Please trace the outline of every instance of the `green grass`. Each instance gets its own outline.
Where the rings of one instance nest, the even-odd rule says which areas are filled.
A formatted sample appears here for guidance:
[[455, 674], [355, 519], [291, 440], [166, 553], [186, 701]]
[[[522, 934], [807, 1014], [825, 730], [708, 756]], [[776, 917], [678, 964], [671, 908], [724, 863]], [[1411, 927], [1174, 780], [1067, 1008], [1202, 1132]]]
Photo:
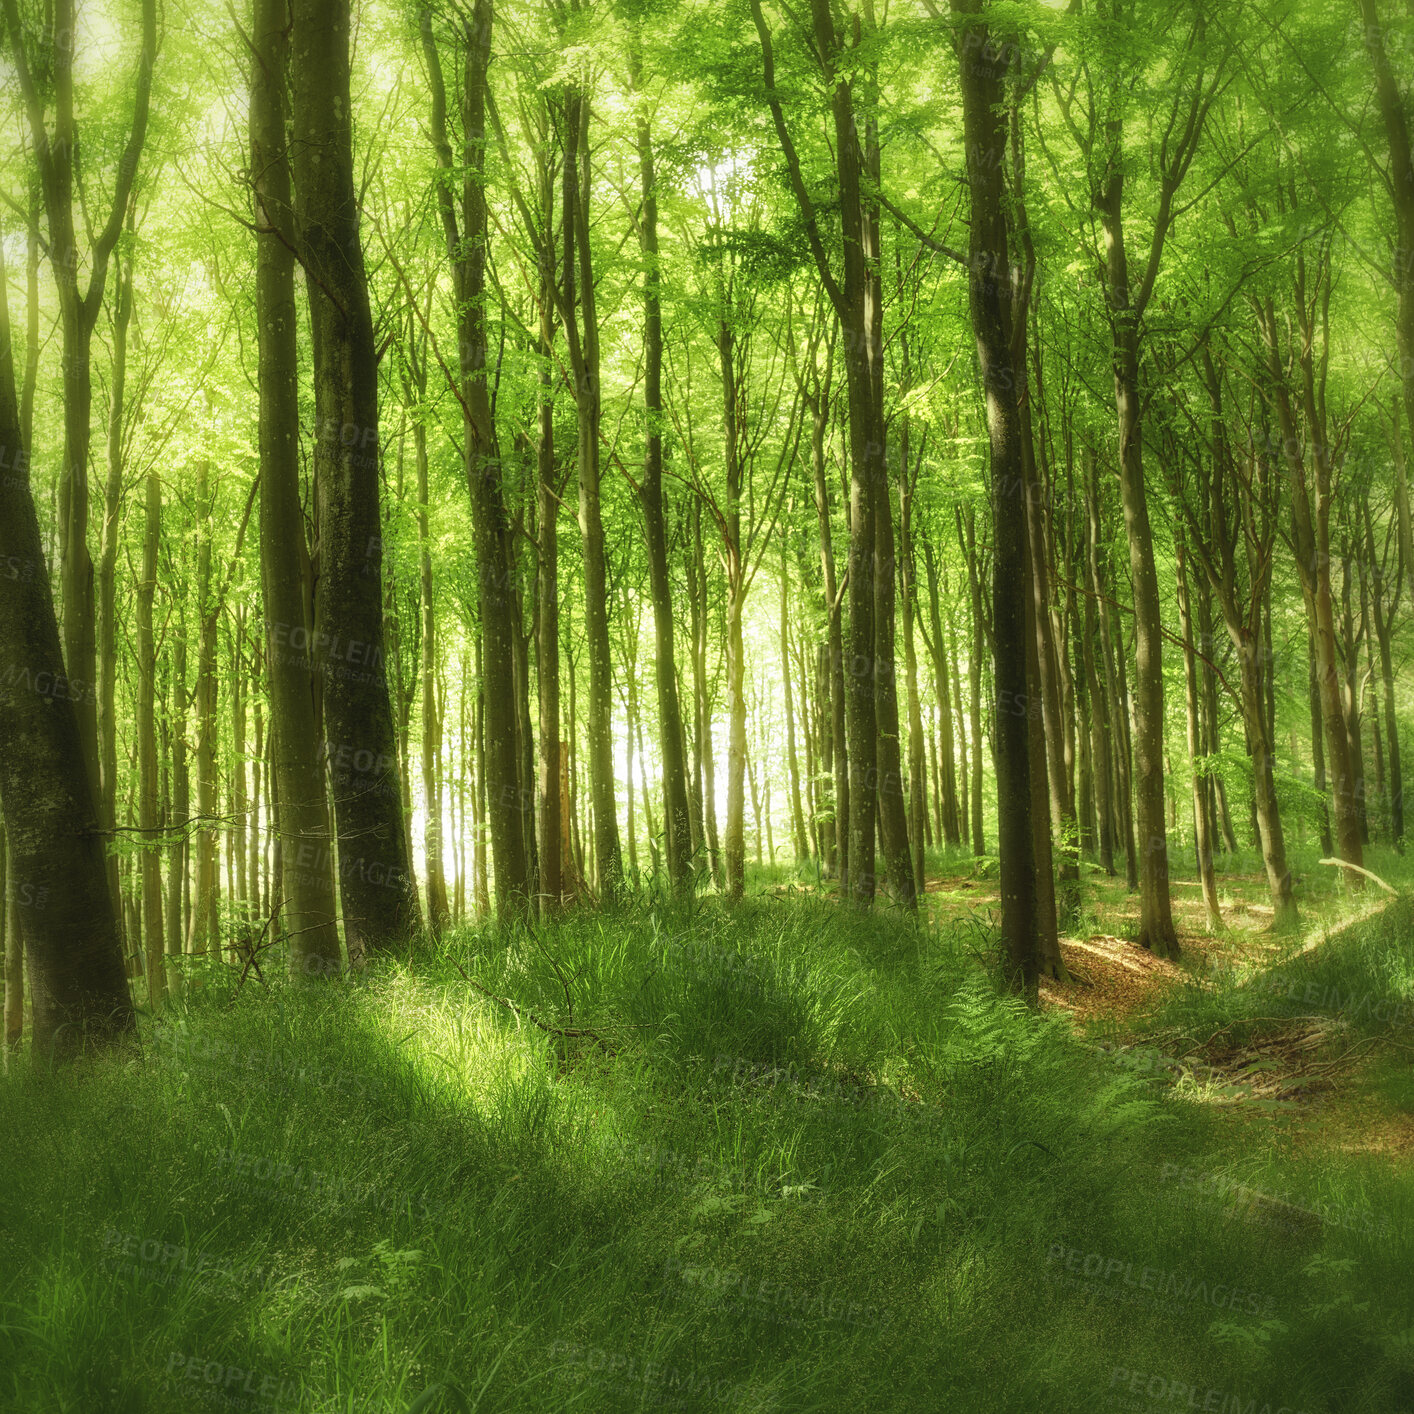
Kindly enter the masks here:
[[[20, 1066], [0, 1091], [0, 1405], [7, 1410], [118, 1414], [146, 1411], [405, 1411], [437, 1384], [423, 1411], [1074, 1411], [1394, 1411], [1414, 1409], [1414, 1178], [1386, 1163], [1292, 1159], [1159, 1083], [1127, 1075], [1054, 1018], [1040, 1019], [995, 995], [965, 936], [799, 898], [759, 897], [728, 914], [712, 899], [686, 912], [646, 905], [515, 936], [466, 929], [411, 966], [385, 961], [356, 981], [234, 990], [228, 973], [209, 971], [145, 1036], [145, 1059], [105, 1060], [53, 1077]], [[1226, 1184], [1238, 1180], [1293, 1202], [1361, 1216], [1287, 1230], [1266, 1224]], [[1361, 957], [1379, 960], [1395, 924], [1375, 920]], [[1100, 1267], [1091, 1293], [1063, 1285], [1068, 1265]], [[530, 1018], [593, 1034], [566, 1039], [538, 1028]], [[461, 971], [523, 1014], [485, 998]]]

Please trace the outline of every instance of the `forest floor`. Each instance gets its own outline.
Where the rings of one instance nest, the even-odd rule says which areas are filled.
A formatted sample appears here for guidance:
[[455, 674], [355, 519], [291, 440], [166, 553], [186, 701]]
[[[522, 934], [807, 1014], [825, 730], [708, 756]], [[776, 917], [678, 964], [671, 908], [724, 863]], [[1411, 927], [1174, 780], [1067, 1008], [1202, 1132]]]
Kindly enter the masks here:
[[528, 933], [476, 926], [337, 982], [295, 986], [273, 974], [239, 987], [228, 967], [201, 965], [162, 1017], [143, 1019], [143, 1051], [52, 1076], [23, 1058], [0, 1088], [0, 1410], [68, 1414], [522, 1414], [922, 1412], [1130, 1414], [1410, 1414], [1414, 1409], [1414, 896], [1414, 872], [1389, 851], [1366, 858], [1401, 894], [1348, 894], [1310, 850], [1296, 852], [1302, 928], [1276, 938], [1250, 860], [1221, 875], [1224, 929], [1207, 934], [1191, 882], [1176, 878], [1182, 958], [1163, 963], [1127, 941], [1136, 921], [1124, 881], [1086, 875], [1083, 913], [1063, 945], [1072, 981], [1045, 988], [1041, 1015], [997, 994], [990, 970], [996, 863], [936, 857], [924, 916], [847, 911], [782, 868], [758, 871], [754, 895], [733, 910], [708, 897], [686, 909], [648, 893], [614, 916], [583, 913]]
[[[1338, 985], [1307, 980], [1277, 988], [1283, 1014], [1222, 1027], [1201, 1037], [1162, 1019], [1238, 978], [1263, 978], [1267, 991], [1283, 960], [1301, 959], [1391, 907], [1393, 899], [1375, 884], [1353, 895], [1330, 867], [1314, 866], [1302, 877], [1303, 927], [1293, 938], [1274, 937], [1269, 892], [1264, 871], [1244, 871], [1241, 857], [1218, 875], [1222, 929], [1210, 932], [1198, 877], [1173, 878], [1173, 911], [1182, 957], [1177, 962], [1159, 957], [1130, 941], [1138, 929], [1138, 903], [1121, 878], [1108, 878], [1096, 867], [1088, 867], [1085, 913], [1060, 944], [1070, 979], [1042, 981], [1041, 1006], [1070, 1015], [1081, 1035], [1100, 1037], [1100, 1046], [1167, 1070], [1207, 1104], [1227, 1111], [1236, 1121], [1266, 1123], [1274, 1143], [1406, 1157], [1414, 1147], [1414, 1115], [1405, 1106], [1402, 1088], [1390, 1084], [1385, 1062], [1414, 1056], [1414, 1003], [1381, 996], [1342, 995]], [[995, 879], [979, 878], [975, 864], [951, 865], [928, 880], [928, 902], [939, 922], [955, 922], [999, 905]], [[1398, 1012], [1395, 1034], [1361, 1035], [1341, 1013], [1364, 1000], [1366, 1011]], [[1402, 856], [1386, 856], [1390, 877], [1407, 882], [1411, 873]], [[1286, 1003], [1306, 1008], [1307, 1014], [1293, 1014]]]

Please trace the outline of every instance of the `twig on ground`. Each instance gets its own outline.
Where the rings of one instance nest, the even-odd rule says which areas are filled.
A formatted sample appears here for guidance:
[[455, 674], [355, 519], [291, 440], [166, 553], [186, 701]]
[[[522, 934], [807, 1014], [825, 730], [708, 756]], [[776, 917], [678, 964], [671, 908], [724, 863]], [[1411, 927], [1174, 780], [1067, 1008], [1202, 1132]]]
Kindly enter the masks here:
[[570, 1039], [590, 1039], [602, 1047], [610, 1054], [614, 1054], [613, 1049], [594, 1029], [585, 1027], [559, 1027], [544, 1021], [527, 1008], [522, 1007], [510, 999], [495, 994], [471, 978], [455, 957], [448, 956], [468, 985], [489, 999], [505, 1007], [547, 1033]]

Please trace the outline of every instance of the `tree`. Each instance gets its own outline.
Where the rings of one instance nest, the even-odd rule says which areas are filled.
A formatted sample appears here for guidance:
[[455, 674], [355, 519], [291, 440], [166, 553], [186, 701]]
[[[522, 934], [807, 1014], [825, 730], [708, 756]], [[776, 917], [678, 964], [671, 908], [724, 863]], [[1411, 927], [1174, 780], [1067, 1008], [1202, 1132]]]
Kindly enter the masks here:
[[30, 484], [28, 448], [21, 436], [3, 255], [0, 248], [0, 446], [7, 449], [7, 471], [0, 479], [0, 805], [6, 828], [9, 887], [29, 960], [34, 1046], [40, 1054], [63, 1057], [122, 1040], [135, 1032], [135, 1016], [124, 972], [117, 916], [107, 877], [104, 845], [75, 696], [94, 693], [66, 675], [50, 581]]
[[333, 759], [332, 792], [339, 850], [338, 871], [346, 941], [351, 961], [399, 945], [419, 927], [420, 913], [408, 850], [401, 783], [384, 659], [382, 543], [379, 503], [378, 361], [364, 268], [353, 165], [348, 0], [291, 0], [293, 163], [297, 244], [306, 277], [314, 371], [316, 433], [314, 444], [318, 553], [312, 659], [322, 685], [327, 754]]

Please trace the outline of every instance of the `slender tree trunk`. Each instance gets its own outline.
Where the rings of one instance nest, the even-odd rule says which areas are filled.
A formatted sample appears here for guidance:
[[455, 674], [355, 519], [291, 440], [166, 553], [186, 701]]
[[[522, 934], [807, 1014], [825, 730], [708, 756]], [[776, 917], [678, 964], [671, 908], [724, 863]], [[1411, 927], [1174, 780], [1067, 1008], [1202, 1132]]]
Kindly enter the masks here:
[[825, 438], [828, 422], [828, 406], [824, 390], [817, 388], [811, 401], [811, 454], [827, 624], [828, 686], [829, 717], [826, 730], [833, 775], [833, 806], [829, 825], [832, 862], [840, 877], [843, 893], [848, 864], [849, 783], [843, 640], [839, 596], [834, 555], [829, 495], [825, 469]]
[[22, 1042], [24, 1029], [23, 1001], [24, 997], [24, 948], [20, 917], [18, 886], [14, 869], [10, 865], [10, 852], [7, 833], [0, 832], [0, 850], [3, 854], [3, 885], [0, 889], [0, 908], [3, 912], [4, 932], [4, 990], [3, 1049], [6, 1057], [18, 1049]]
[[1362, 697], [1360, 663], [1361, 634], [1356, 628], [1353, 601], [1355, 589], [1351, 563], [1352, 547], [1346, 543], [1342, 548], [1342, 578], [1341, 601], [1343, 634], [1340, 644], [1344, 681], [1341, 691], [1341, 703], [1349, 749], [1353, 781], [1354, 801], [1362, 846], [1370, 841], [1367, 805], [1368, 792], [1364, 756]]
[[1397, 579], [1386, 609], [1383, 565], [1376, 559], [1371, 515], [1367, 503], [1364, 509], [1366, 555], [1372, 567], [1373, 583], [1371, 597], [1375, 638], [1378, 646], [1382, 703], [1388, 747], [1388, 796], [1391, 839], [1399, 853], [1404, 851], [1404, 808], [1402, 784], [1402, 761], [1396, 705], [1391, 620], [1397, 608], [1400, 590]]
[[1222, 917], [1218, 899], [1207, 795], [1211, 789], [1210, 780], [1200, 763], [1203, 754], [1197, 664], [1193, 642], [1193, 620], [1182, 534], [1177, 539], [1176, 579], [1180, 620], [1184, 642], [1187, 742], [1193, 773], [1193, 811], [1196, 860], [1209, 931], [1216, 932], [1222, 927]]
[[944, 842], [951, 847], [962, 841], [953, 753], [953, 716], [947, 659], [944, 650], [937, 566], [931, 544], [925, 541], [924, 550], [930, 597], [930, 619], [933, 636], [933, 656], [940, 716], [941, 747], [940, 760], [942, 800], [941, 817]]
[[138, 826], [142, 843], [141, 872], [144, 953], [149, 1007], [154, 1013], [165, 1000], [166, 969], [164, 952], [158, 804], [158, 769], [156, 727], [156, 656], [153, 629], [153, 604], [157, 580], [161, 525], [161, 481], [155, 464], [146, 477], [146, 506], [142, 575], [137, 594], [137, 648], [139, 679], [136, 707], [139, 765], [139, 801]]
[[425, 426], [414, 423], [414, 439], [418, 484], [418, 508], [419, 572], [422, 619], [421, 648], [421, 712], [422, 716], [421, 769], [425, 811], [424, 838], [428, 930], [438, 937], [447, 925], [449, 915], [443, 857], [443, 806], [437, 766], [441, 748], [442, 712], [437, 690], [436, 623], [428, 516], [429, 494], [429, 474]]
[[616, 901], [622, 876], [612, 744], [612, 675], [604, 536], [600, 494], [600, 343], [591, 248], [589, 204], [591, 188], [588, 96], [573, 83], [565, 89], [565, 152], [563, 191], [564, 260], [560, 303], [576, 390], [578, 434], [579, 518], [583, 545], [585, 644], [589, 659], [589, 698], [586, 718], [598, 888], [601, 903], [609, 907]]
[[218, 899], [216, 743], [216, 685], [217, 593], [212, 574], [212, 538], [215, 531], [209, 460], [203, 459], [198, 464], [196, 496], [199, 541], [198, 546], [197, 594], [199, 622], [197, 675], [194, 698], [196, 717], [197, 812], [201, 823], [196, 839], [197, 852], [193, 907], [188, 943], [188, 952], [216, 956], [219, 945]]
[[[919, 694], [919, 682], [914, 634], [916, 598], [916, 575], [911, 534], [912, 486], [908, 465], [907, 423], [905, 419], [900, 435], [901, 453], [900, 492], [900, 570], [909, 730], [909, 839], [915, 891], [920, 894], [925, 890], [924, 848], [927, 830], [926, 757]], [[934, 634], [937, 655], [941, 656], [940, 632], [935, 621]]]
[[[99, 738], [100, 820], [111, 837], [116, 821], [117, 770], [116, 655], [116, 571], [120, 522], [122, 517], [122, 493], [127, 347], [133, 300], [132, 258], [130, 253], [117, 262], [117, 298], [113, 316], [113, 356], [109, 403], [107, 462], [99, 571], [99, 605], [97, 659], [99, 688], [98, 721]], [[115, 899], [118, 895], [118, 855], [109, 854], [108, 875]], [[130, 214], [128, 224], [131, 237], [133, 221]]]
[[789, 576], [786, 538], [783, 534], [781, 544], [780, 598], [780, 647], [786, 733], [786, 750], [789, 792], [794, 850], [798, 861], [809, 860], [810, 848], [801, 797], [799, 760], [797, 751], [792, 663], [789, 648]]
[[1179, 948], [1172, 918], [1164, 808], [1163, 717], [1164, 701], [1159, 592], [1145, 486], [1140, 415], [1138, 318], [1131, 307], [1122, 233], [1122, 168], [1115, 168], [1100, 210], [1106, 233], [1109, 297], [1113, 323], [1115, 396], [1119, 423], [1120, 487], [1133, 584], [1135, 627], [1135, 681], [1133, 743], [1139, 853], [1140, 917], [1137, 942], [1162, 957], [1178, 958]]
[[[982, 666], [986, 651], [986, 636], [981, 579], [978, 563], [974, 514], [969, 507], [966, 519], [966, 550], [971, 598], [972, 641], [969, 657], [969, 730], [973, 745], [972, 763], [971, 822], [972, 849], [974, 857], [983, 857], [986, 853], [982, 783], [983, 777], [982, 722]], [[963, 527], [959, 521], [960, 535]]]
[[1095, 583], [1091, 568], [1095, 562], [1096, 552], [1091, 539], [1092, 521], [1087, 509], [1084, 519], [1084, 530], [1086, 591], [1084, 596], [1082, 656], [1088, 695], [1090, 752], [1093, 771], [1100, 863], [1109, 877], [1115, 876], [1113, 824], [1115, 816], [1114, 794], [1110, 766], [1111, 731], [1109, 709], [1111, 695], [1106, 677], [1097, 665], [1098, 643], [1103, 606], [1097, 605]]
[[453, 203], [452, 154], [447, 134], [445, 94], [429, 11], [423, 11], [423, 45], [432, 84], [431, 138], [445, 176], [438, 186], [438, 200], [456, 293], [465, 458], [478, 572], [478, 598], [485, 672], [496, 688], [484, 696], [486, 792], [494, 864], [497, 912], [503, 917], [526, 917], [530, 908], [530, 864], [526, 848], [526, 812], [533, 809], [533, 796], [522, 776], [515, 671], [520, 628], [516, 602], [511, 530], [503, 487], [503, 464], [495, 427], [488, 378], [488, 339], [484, 317], [488, 223], [485, 184], [486, 110], [494, 9], [492, 0], [474, 0], [461, 36], [465, 46], [461, 108], [464, 128], [460, 223]]
[[[646, 105], [640, 102], [636, 124], [642, 206], [639, 224], [641, 248], [644, 260], [645, 446], [640, 498], [643, 509], [655, 638], [655, 667], [659, 725], [659, 746], [664, 796], [664, 829], [669, 877], [679, 894], [691, 894], [694, 882], [692, 832], [689, 809], [683, 721], [677, 681], [673, 610], [662, 489], [662, 435], [663, 409], [661, 387], [663, 349], [658, 232], [657, 191], [652, 135]], [[635, 88], [639, 86], [638, 57], [634, 50], [632, 75]]]
[[1052, 838], [1054, 796], [1049, 780], [1040, 658], [1040, 640], [1035, 611], [1036, 599], [1032, 584], [1032, 565], [1028, 556], [1026, 568], [1026, 668], [1028, 688], [1026, 711], [1030, 764], [1028, 821], [1031, 832], [1035, 870], [1036, 912], [1040, 975], [1059, 980], [1068, 977], [1059, 947], [1059, 923]]
[[1045, 754], [1049, 809], [1054, 847], [1047, 852], [1060, 854], [1055, 902], [1058, 925], [1067, 927], [1078, 916], [1080, 906], [1075, 807], [1065, 755], [1065, 724], [1062, 711], [1059, 657], [1051, 617], [1048, 562], [1042, 500], [1044, 488], [1037, 473], [1034, 458], [1034, 440], [1028, 403], [1022, 410], [1023, 436], [1022, 456], [1033, 632], [1037, 635], [1038, 684], [1043, 725], [1041, 747]]

